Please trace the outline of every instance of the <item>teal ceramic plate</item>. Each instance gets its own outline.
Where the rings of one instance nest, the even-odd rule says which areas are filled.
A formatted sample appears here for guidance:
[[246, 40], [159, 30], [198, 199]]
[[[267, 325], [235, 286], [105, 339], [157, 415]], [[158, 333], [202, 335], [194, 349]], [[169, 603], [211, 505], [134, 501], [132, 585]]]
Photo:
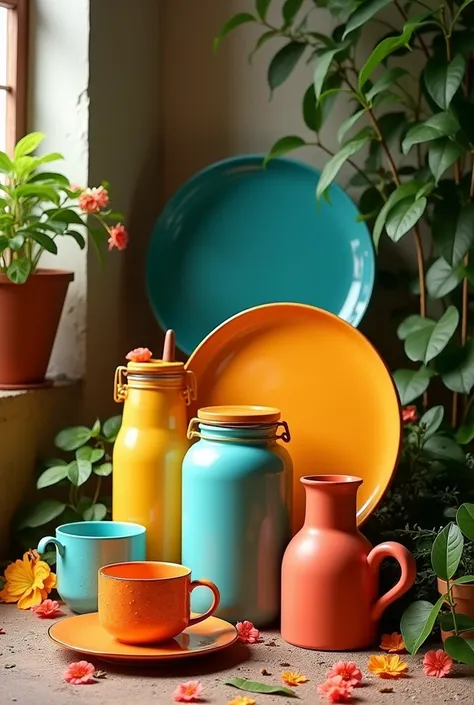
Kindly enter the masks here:
[[357, 327], [369, 303], [374, 281], [374, 255], [370, 235], [365, 224], [356, 220], [358, 212], [350, 198], [336, 184], [330, 187], [330, 203], [316, 204], [315, 191], [320, 172], [305, 164], [287, 159], [276, 159], [263, 169], [263, 155], [248, 155], [221, 161], [198, 173], [171, 198], [154, 227], [147, 256], [147, 284], [149, 299], [162, 329], [175, 329], [177, 345], [188, 354], [217, 326], [233, 315], [260, 304], [279, 302], [291, 302], [313, 305], [334, 313]]

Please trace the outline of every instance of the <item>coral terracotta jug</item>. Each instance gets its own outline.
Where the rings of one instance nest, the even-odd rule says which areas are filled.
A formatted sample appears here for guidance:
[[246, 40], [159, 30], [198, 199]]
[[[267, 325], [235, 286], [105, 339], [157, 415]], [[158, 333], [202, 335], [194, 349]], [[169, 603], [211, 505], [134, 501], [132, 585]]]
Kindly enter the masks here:
[[[361, 478], [344, 475], [313, 475], [301, 478], [306, 494], [306, 510], [304, 526], [292, 540], [285, 553], [282, 566], [282, 595], [281, 634], [287, 642], [303, 648], [333, 651], [345, 651], [366, 648], [376, 640], [378, 622], [384, 610], [413, 585], [416, 575], [416, 563], [408, 550], [400, 544], [392, 542], [383, 543], [373, 548], [356, 527], [356, 501], [357, 491], [362, 482]], [[401, 576], [397, 584], [382, 596], [378, 598], [378, 573], [381, 562], [388, 557], [396, 558], [401, 568]]]
[[[273, 622], [279, 615], [281, 560], [290, 536], [290, 514], [292, 477], [290, 456], [277, 440], [288, 442], [290, 438], [287, 424], [280, 420], [280, 412], [274, 408], [253, 406], [203, 407], [190, 423], [188, 436], [200, 439], [189, 449], [183, 462], [182, 545], [182, 562], [197, 575], [202, 575], [214, 582], [219, 589], [221, 598], [216, 615], [234, 623], [239, 620], [249, 620], [260, 627]], [[209, 591], [198, 588], [192, 592], [191, 603], [193, 612], [204, 613], [210, 606]]]
[[164, 360], [151, 359], [147, 362], [129, 362], [127, 367], [118, 367], [115, 376], [114, 400], [124, 403], [122, 425], [115, 443], [113, 455], [113, 487], [112, 514], [114, 520], [137, 523], [146, 527], [147, 559], [179, 563], [181, 555], [181, 485], [182, 461], [189, 445], [186, 434], [187, 428], [187, 417], [186, 406], [196, 394], [193, 372], [185, 371], [183, 363], [168, 360], [174, 356], [167, 347], [169, 336], [165, 345]]

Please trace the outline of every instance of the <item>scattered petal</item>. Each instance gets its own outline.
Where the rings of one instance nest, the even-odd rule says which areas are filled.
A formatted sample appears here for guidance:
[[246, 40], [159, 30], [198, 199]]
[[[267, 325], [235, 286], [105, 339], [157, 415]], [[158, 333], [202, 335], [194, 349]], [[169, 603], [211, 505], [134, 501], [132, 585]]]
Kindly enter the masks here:
[[140, 347], [130, 351], [126, 356], [126, 359], [135, 362], [148, 362], [152, 357], [152, 352], [148, 348]]
[[298, 686], [304, 683], [308, 682], [309, 679], [305, 676], [296, 672], [285, 671], [281, 675], [282, 680], [288, 685], [294, 687]]
[[338, 661], [328, 670], [327, 675], [328, 680], [336, 676], [341, 676], [345, 682], [354, 687], [360, 684], [362, 677], [362, 671], [360, 670], [355, 662], [351, 661], [346, 662]]
[[108, 248], [110, 252], [114, 247], [120, 250], [125, 250], [128, 244], [129, 236], [127, 231], [123, 224], [119, 223], [118, 224], [108, 229], [109, 238], [108, 241]]
[[333, 703], [344, 702], [342, 703], [352, 702], [352, 695], [353, 687], [348, 683], [339, 675], [329, 678], [317, 687], [317, 692], [329, 702]]
[[396, 632], [391, 633], [393, 634], [383, 634], [381, 638], [381, 643], [379, 648], [390, 653], [400, 653], [405, 651], [405, 644], [402, 635]]
[[238, 695], [233, 699], [229, 701], [228, 700], [228, 705], [256, 705], [256, 701], [252, 698], [250, 698], [246, 696], [242, 696]]
[[404, 408], [402, 412], [402, 419], [404, 424], [415, 423], [418, 419], [417, 407], [413, 405]]
[[180, 702], [193, 702], [200, 701], [203, 688], [200, 681], [190, 681], [179, 684], [173, 693], [173, 697], [175, 701]]
[[425, 675], [432, 677], [436, 677], [440, 678], [448, 676], [453, 666], [453, 659], [442, 649], [438, 649], [436, 650], [431, 650], [426, 653], [423, 660], [423, 668]]
[[63, 613], [61, 610], [59, 602], [54, 600], [46, 599], [40, 605], [34, 606], [30, 609], [40, 618], [54, 618], [62, 615]]
[[256, 643], [260, 637], [260, 633], [258, 629], [255, 628], [252, 622], [248, 621], [241, 622], [237, 622], [236, 627], [240, 641], [246, 643]]
[[396, 679], [405, 676], [408, 669], [408, 664], [400, 659], [398, 654], [393, 656], [379, 655], [374, 655], [370, 657], [368, 664], [368, 669], [375, 675], [381, 678]]
[[0, 635], [5, 635], [7, 632], [2, 628], [0, 628]]
[[69, 683], [75, 685], [89, 684], [95, 682], [94, 674], [96, 670], [94, 665], [84, 660], [72, 663], [68, 666], [63, 675], [64, 680]]

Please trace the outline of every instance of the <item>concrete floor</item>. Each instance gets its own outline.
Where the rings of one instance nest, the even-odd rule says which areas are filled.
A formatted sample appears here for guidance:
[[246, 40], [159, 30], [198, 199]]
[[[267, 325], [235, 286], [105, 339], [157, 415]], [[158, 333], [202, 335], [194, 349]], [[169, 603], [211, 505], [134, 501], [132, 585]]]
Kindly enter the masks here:
[[[351, 654], [336, 654], [301, 650], [285, 644], [275, 631], [262, 632], [262, 642], [251, 647], [238, 643], [226, 650], [212, 655], [190, 659], [173, 664], [169, 663], [152, 668], [121, 667], [96, 661], [94, 666], [107, 672], [107, 677], [94, 684], [82, 686], [71, 686], [61, 679], [67, 664], [87, 657], [63, 650], [48, 639], [47, 632], [52, 620], [40, 620], [32, 613], [19, 610], [13, 605], [0, 605], [0, 625], [7, 633], [0, 636], [0, 705], [15, 703], [19, 705], [68, 705], [72, 703], [82, 703], [106, 705], [172, 703], [172, 693], [178, 683], [188, 680], [200, 680], [204, 687], [203, 698], [205, 702], [224, 705], [239, 694], [255, 698], [258, 705], [280, 703], [284, 705], [296, 702], [286, 696], [252, 695], [223, 684], [230, 677], [241, 677], [281, 685], [280, 673], [285, 670], [295, 670], [304, 674], [311, 680], [296, 689], [299, 703], [314, 705], [322, 701], [317, 694], [316, 685], [325, 679], [326, 670], [338, 659], [354, 660], [364, 672], [365, 687], [354, 690], [353, 703], [375, 703], [391, 705], [437, 705], [454, 702], [474, 703], [474, 670], [458, 665], [453, 676], [442, 679], [424, 677], [421, 666], [422, 656], [407, 657], [410, 677], [390, 682], [366, 676], [366, 665], [371, 652]], [[393, 688], [393, 693], [380, 692], [385, 687]], [[261, 675], [261, 669], [266, 669], [268, 675]]]

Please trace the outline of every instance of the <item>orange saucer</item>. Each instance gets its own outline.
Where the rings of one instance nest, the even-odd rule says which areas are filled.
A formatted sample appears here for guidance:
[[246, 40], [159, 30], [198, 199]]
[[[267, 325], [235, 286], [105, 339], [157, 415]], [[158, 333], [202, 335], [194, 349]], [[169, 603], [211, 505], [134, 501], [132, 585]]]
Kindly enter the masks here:
[[70, 617], [55, 623], [49, 628], [48, 633], [51, 639], [60, 646], [81, 653], [93, 656], [105, 661], [112, 662], [122, 661], [143, 663], [197, 656], [223, 649], [233, 644], [238, 638], [237, 629], [226, 621], [213, 617], [187, 629], [174, 640], [161, 644], [141, 646], [125, 644], [117, 641], [99, 625], [98, 612]]

